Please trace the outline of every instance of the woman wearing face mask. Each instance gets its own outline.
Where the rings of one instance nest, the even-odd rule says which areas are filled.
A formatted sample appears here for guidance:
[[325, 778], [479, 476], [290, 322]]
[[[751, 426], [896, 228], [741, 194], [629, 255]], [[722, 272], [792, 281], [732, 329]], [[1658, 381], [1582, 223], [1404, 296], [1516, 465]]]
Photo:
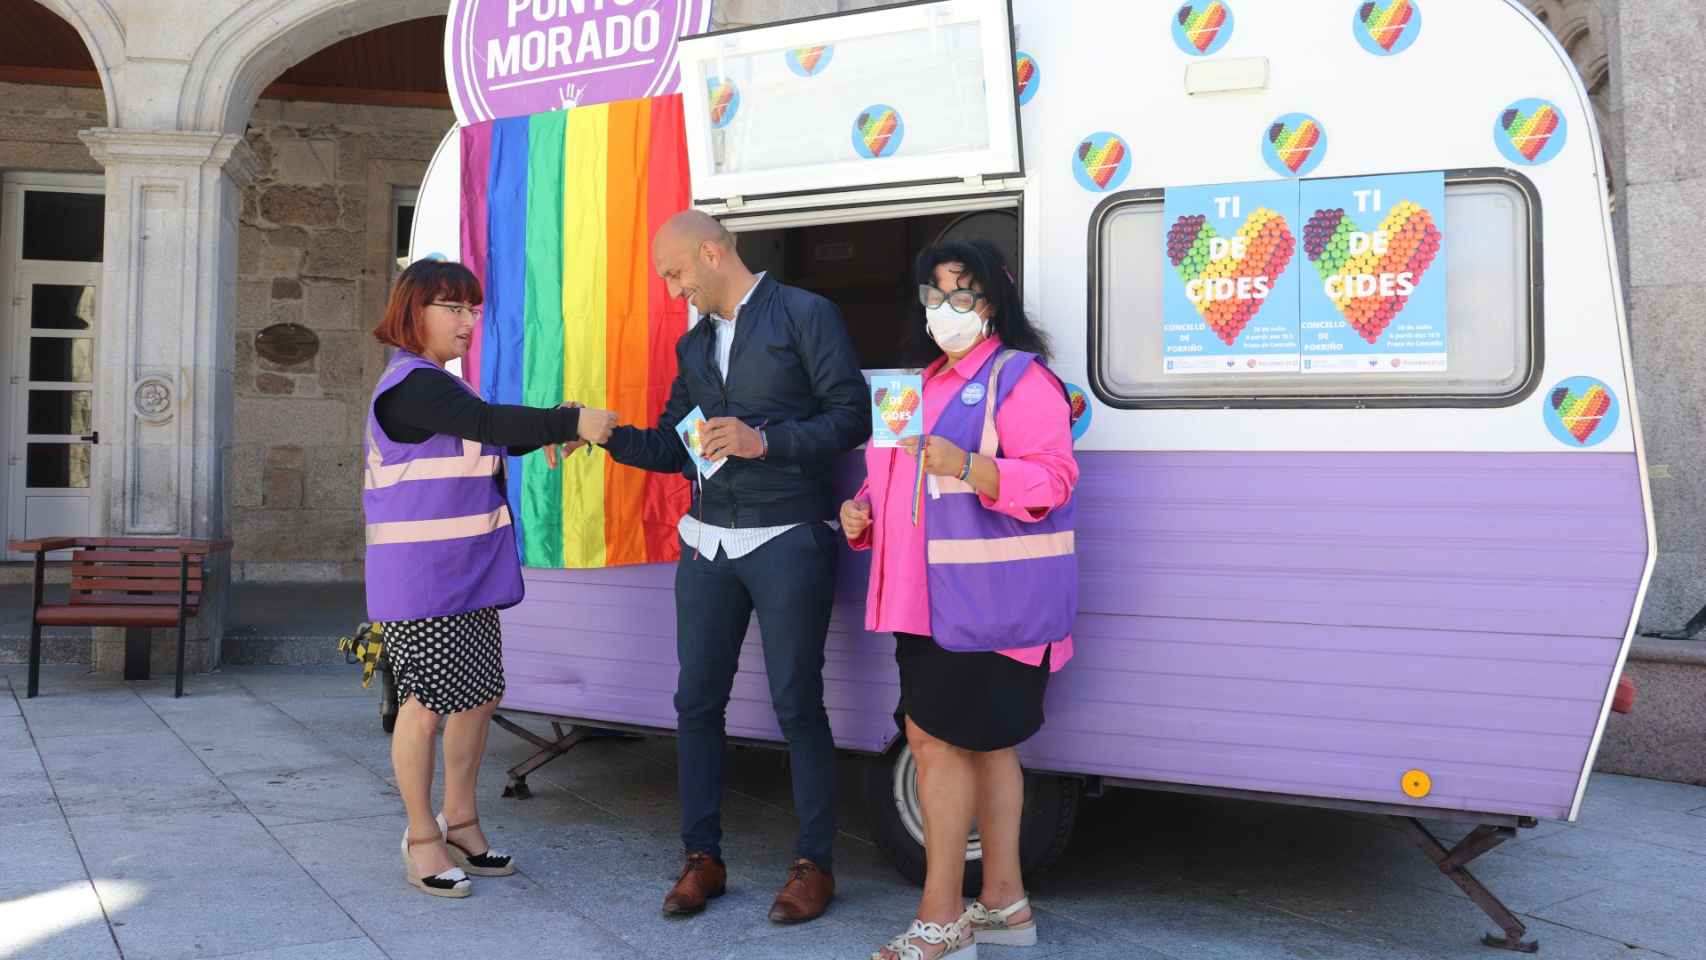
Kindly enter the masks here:
[[[896, 716], [916, 760], [928, 873], [917, 915], [907, 930], [874, 955], [874, 960], [970, 960], [978, 943], [1028, 947], [1038, 935], [1020, 875], [1019, 840], [1024, 778], [1015, 748], [1041, 728], [1046, 680], [1072, 656], [1071, 624], [1076, 612], [1076, 563], [1073, 551], [1072, 496], [1079, 472], [1071, 448], [1070, 409], [1063, 384], [1043, 365], [1049, 351], [1044, 336], [1026, 317], [1014, 282], [999, 253], [987, 243], [941, 244], [920, 254], [916, 272], [934, 360], [924, 370], [924, 438], [899, 449], [867, 448], [868, 483], [840, 510], [843, 530], [853, 548], [873, 550], [866, 629], [895, 633], [902, 694]], [[962, 902], [966, 839], [975, 820], [982, 839], [983, 886], [969, 909]]]
[[[443, 366], [466, 355], [474, 327], [481, 319], [482, 294], [477, 278], [460, 263], [420, 260], [398, 278], [374, 337], [397, 350], [376, 385], [366, 429], [363, 504], [366, 521], [366, 589], [369, 618], [384, 625], [384, 641], [402, 701], [392, 740], [392, 761], [409, 822], [401, 846], [407, 881], [426, 895], [463, 898], [472, 892], [468, 876], [504, 876], [515, 872], [511, 858], [491, 849], [477, 819], [475, 789], [491, 717], [504, 690], [498, 610], [517, 604], [524, 596], [516, 540], [504, 488], [505, 456], [521, 456], [542, 447], [554, 468], [557, 444], [607, 440], [616, 416], [608, 411], [570, 408], [543, 409], [488, 404]], [[435, 817], [430, 801], [436, 736], [443, 720], [445, 781], [443, 812]]]

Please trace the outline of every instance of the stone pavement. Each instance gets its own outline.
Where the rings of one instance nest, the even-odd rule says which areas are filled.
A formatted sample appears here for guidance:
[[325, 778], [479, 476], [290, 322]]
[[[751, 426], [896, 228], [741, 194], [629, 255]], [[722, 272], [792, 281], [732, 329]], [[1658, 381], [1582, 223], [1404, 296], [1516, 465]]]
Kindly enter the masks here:
[[[404, 886], [397, 849], [403, 825], [375, 703], [349, 667], [236, 667], [191, 679], [189, 697], [173, 701], [168, 680], [132, 684], [96, 679], [73, 667], [49, 667], [41, 699], [23, 700], [23, 667], [0, 667], [0, 958], [366, 960], [377, 958], [863, 958], [909, 919], [917, 894], [879, 856], [856, 798], [861, 760], [846, 761], [838, 898], [827, 919], [797, 929], [770, 926], [764, 913], [787, 864], [792, 828], [784, 754], [759, 749], [735, 753], [726, 810], [732, 890], [700, 918], [666, 922], [657, 906], [676, 870], [673, 740], [595, 740], [531, 776], [532, 800], [500, 800], [504, 769], [530, 752], [519, 739], [495, 730], [483, 788], [484, 817], [495, 844], [518, 855], [519, 876], [479, 881], [472, 899], [432, 900]], [[984, 947], [984, 959], [1495, 958], [1475, 941], [1491, 925], [1397, 832], [1375, 818], [1251, 803], [1119, 791], [1086, 803], [1073, 845], [1056, 870], [1032, 880], [1044, 941], [1033, 951]], [[1545, 824], [1478, 862], [1478, 873], [1522, 914], [1552, 960], [1706, 958], [1706, 789], [1601, 774], [1593, 778], [1580, 825]]]

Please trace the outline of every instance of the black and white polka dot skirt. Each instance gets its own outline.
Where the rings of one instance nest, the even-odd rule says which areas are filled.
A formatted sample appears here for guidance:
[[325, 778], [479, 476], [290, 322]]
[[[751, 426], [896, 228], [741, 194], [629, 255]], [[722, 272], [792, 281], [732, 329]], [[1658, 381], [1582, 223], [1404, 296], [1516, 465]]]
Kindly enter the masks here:
[[384, 624], [384, 649], [392, 665], [400, 702], [412, 697], [429, 710], [442, 715], [470, 710], [502, 696], [505, 689], [499, 614], [494, 607], [457, 615], [395, 622]]

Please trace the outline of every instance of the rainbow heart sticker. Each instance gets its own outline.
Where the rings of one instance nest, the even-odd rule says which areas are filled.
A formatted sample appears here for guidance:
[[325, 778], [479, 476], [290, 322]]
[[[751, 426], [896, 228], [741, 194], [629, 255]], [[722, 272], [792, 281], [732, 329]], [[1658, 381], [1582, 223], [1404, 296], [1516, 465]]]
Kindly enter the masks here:
[[1015, 67], [1017, 98], [1019, 105], [1023, 106], [1034, 98], [1040, 85], [1040, 74], [1035, 60], [1030, 54], [1020, 51], [1015, 55]]
[[1563, 149], [1567, 136], [1567, 123], [1564, 115], [1554, 103], [1538, 99], [1526, 99], [1513, 104], [1501, 113], [1496, 123], [1495, 141], [1506, 158], [1520, 165], [1539, 165], [1550, 161]]
[[1092, 418], [1092, 411], [1086, 390], [1074, 384], [1066, 383], [1065, 387], [1069, 406], [1070, 430], [1074, 441], [1082, 438], [1089, 428]]
[[787, 51], [786, 61], [791, 71], [799, 76], [808, 78], [818, 75], [828, 66], [834, 55], [834, 45], [821, 44], [794, 48]]
[[1343, 209], [1318, 210], [1305, 227], [1304, 250], [1324, 283], [1338, 278], [1331, 288], [1339, 295], [1328, 294], [1339, 311], [1362, 339], [1373, 345], [1408, 303], [1410, 293], [1373, 291], [1370, 295], [1358, 293], [1354, 278], [1410, 275], [1410, 286], [1418, 285], [1440, 252], [1443, 237], [1429, 211], [1406, 199], [1394, 206], [1380, 226], [1386, 242], [1385, 252], [1351, 253], [1351, 236], [1363, 231]]
[[1360, 44], [1369, 52], [1379, 56], [1394, 56], [1407, 50], [1419, 36], [1421, 25], [1421, 12], [1415, 0], [1387, 0], [1383, 2], [1368, 0], [1359, 4], [1356, 11], [1353, 29]]
[[1090, 191], [1100, 193], [1117, 189], [1130, 173], [1131, 155], [1126, 142], [1120, 135], [1105, 131], [1092, 134], [1080, 142], [1074, 154], [1073, 165], [1074, 174], [1081, 186]]
[[713, 78], [707, 81], [709, 110], [712, 129], [722, 129], [732, 122], [739, 109], [741, 99], [739, 90], [732, 80], [724, 78]]
[[[1212, 260], [1210, 252], [1218, 233], [1203, 214], [1179, 217], [1167, 236], [1168, 255], [1181, 280], [1190, 286], [1197, 281], [1236, 280], [1263, 277], [1270, 290], [1288, 268], [1295, 251], [1295, 239], [1283, 215], [1264, 207], [1251, 214], [1236, 232], [1245, 253], [1238, 257], [1228, 255]], [[1194, 306], [1216, 336], [1229, 346], [1233, 345], [1244, 329], [1266, 304], [1268, 299], [1204, 298], [1194, 300]]]
[[1270, 167], [1283, 177], [1298, 177], [1308, 175], [1324, 160], [1327, 147], [1326, 129], [1318, 120], [1306, 114], [1295, 113], [1282, 116], [1271, 123], [1264, 133], [1262, 147], [1264, 156]]
[[921, 406], [921, 398], [917, 390], [910, 388], [902, 390], [894, 390], [884, 387], [877, 389], [873, 395], [873, 399], [884, 422], [895, 435], [902, 434]]
[[1192, 56], [1207, 56], [1218, 52], [1230, 40], [1233, 29], [1233, 16], [1230, 6], [1223, 0], [1208, 0], [1208, 2], [1185, 3], [1177, 9], [1172, 27], [1175, 44], [1185, 53]]
[[855, 151], [863, 158], [874, 159], [892, 156], [899, 148], [904, 135], [904, 123], [899, 113], [891, 106], [879, 104], [867, 108], [859, 114], [853, 126], [852, 140]]
[[1573, 447], [1593, 446], [1605, 440], [1616, 427], [1620, 411], [1615, 393], [1603, 382], [1591, 377], [1573, 377], [1558, 384], [1546, 397], [1544, 412], [1549, 431], [1561, 442]]

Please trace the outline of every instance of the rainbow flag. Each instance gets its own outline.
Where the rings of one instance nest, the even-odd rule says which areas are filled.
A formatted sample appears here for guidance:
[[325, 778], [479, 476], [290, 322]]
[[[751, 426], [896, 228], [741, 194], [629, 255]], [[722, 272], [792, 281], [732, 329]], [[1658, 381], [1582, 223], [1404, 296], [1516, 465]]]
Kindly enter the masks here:
[[[691, 200], [681, 98], [673, 96], [594, 105], [462, 127], [462, 259], [482, 281], [486, 317], [463, 364], [464, 375], [488, 402], [549, 407], [571, 400], [618, 412], [623, 423], [652, 426], [660, 415], [676, 372], [674, 345], [686, 328], [686, 305], [671, 298], [650, 264], [650, 238], [664, 220], [689, 206]], [[538, 455], [509, 460], [508, 491], [524, 565], [537, 568], [591, 568], [675, 560], [679, 552], [676, 524], [690, 504], [686, 479], [620, 467], [603, 454], [579, 452], [555, 472]]]

